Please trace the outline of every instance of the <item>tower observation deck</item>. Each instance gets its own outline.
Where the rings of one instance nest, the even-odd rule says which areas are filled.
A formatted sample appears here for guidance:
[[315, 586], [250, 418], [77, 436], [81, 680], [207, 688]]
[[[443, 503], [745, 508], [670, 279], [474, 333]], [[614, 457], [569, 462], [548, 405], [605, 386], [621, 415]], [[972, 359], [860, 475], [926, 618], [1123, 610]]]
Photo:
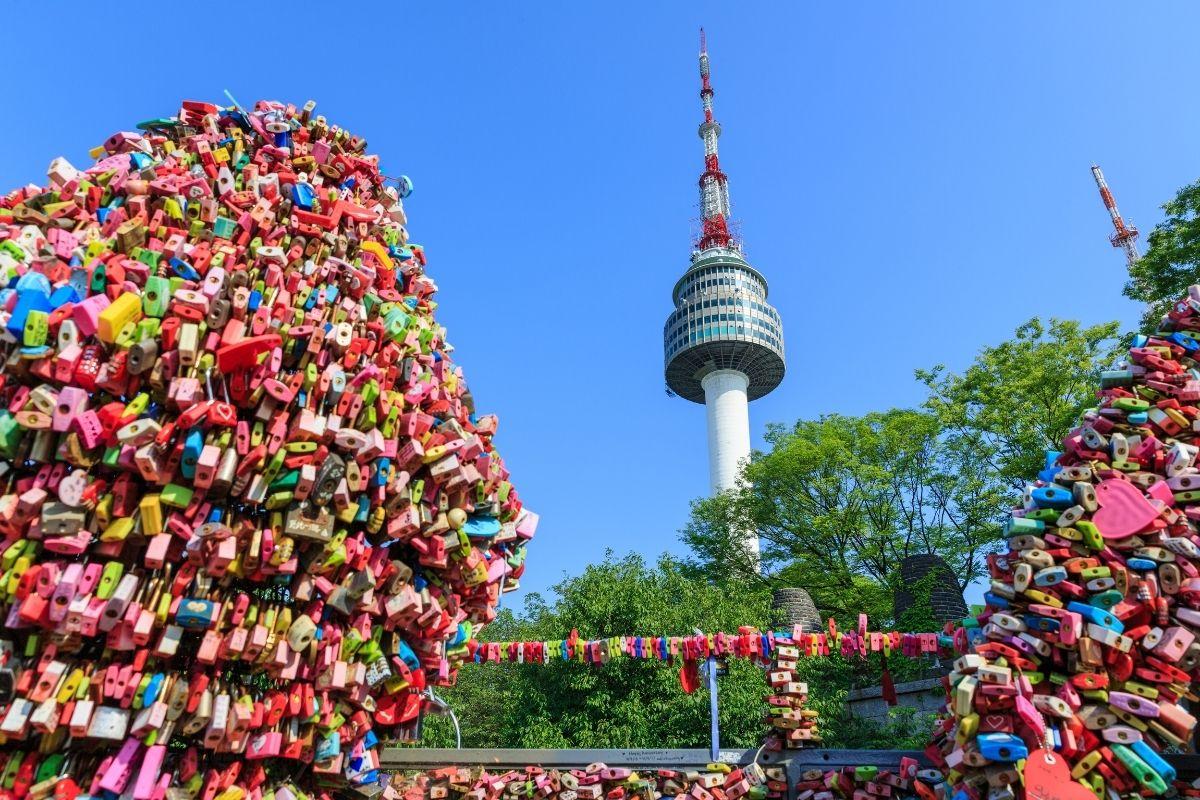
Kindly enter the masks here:
[[[700, 94], [705, 117], [698, 130], [705, 147], [705, 169], [700, 179], [701, 233], [687, 270], [674, 286], [672, 297], [675, 308], [664, 326], [665, 377], [668, 388], [676, 395], [707, 406], [711, 490], [715, 494], [735, 486], [740, 463], [750, 455], [748, 401], [764, 396], [778, 386], [786, 373], [782, 324], [778, 313], [768, 302], [768, 285], [762, 274], [748, 263], [731, 231], [727, 177], [720, 169], [716, 144], [722, 129], [713, 117], [709, 65], [703, 31], [701, 33], [700, 70], [702, 85]], [[757, 552], [757, 539], [749, 544]]]

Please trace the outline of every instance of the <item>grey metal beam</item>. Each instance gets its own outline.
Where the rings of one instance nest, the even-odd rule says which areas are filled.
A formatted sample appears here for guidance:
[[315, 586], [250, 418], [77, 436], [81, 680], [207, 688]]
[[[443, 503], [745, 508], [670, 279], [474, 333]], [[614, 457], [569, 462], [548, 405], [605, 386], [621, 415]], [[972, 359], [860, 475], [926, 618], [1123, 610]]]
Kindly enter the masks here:
[[[551, 767], [580, 767], [600, 761], [611, 766], [676, 768], [702, 767], [712, 761], [708, 749], [524, 749], [487, 748], [472, 749], [391, 747], [381, 752], [381, 768], [386, 769], [421, 769], [452, 765], [477, 765], [516, 768], [532, 765]], [[801, 769], [819, 768], [828, 769], [861, 765], [898, 766], [901, 757], [907, 756], [927, 764], [924, 754], [917, 751], [810, 749], [761, 753], [760, 761], [763, 765], [789, 763]], [[722, 749], [719, 753], [719, 762], [734, 765], [745, 765], [753, 760], [756, 749]]]
[[[434, 768], [450, 765], [475, 765], [516, 768], [534, 765], [549, 767], [582, 767], [595, 762], [601, 762], [610, 766], [676, 768], [687, 766], [702, 766], [712, 762], [710, 751], [703, 749], [524, 749], [490, 748], [468, 749], [391, 747], [382, 749], [381, 768], [393, 770]], [[734, 765], [751, 763], [756, 750], [724, 749], [720, 751], [720, 762]]]

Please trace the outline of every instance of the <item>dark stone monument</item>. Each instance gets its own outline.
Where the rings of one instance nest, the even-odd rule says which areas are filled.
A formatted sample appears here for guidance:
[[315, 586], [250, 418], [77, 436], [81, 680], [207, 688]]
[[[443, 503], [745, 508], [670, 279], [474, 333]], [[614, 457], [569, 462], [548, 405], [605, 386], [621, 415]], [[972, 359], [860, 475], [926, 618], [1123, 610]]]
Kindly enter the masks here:
[[809, 593], [802, 588], [782, 588], [774, 591], [771, 606], [773, 622], [777, 628], [790, 630], [797, 624], [801, 625], [804, 633], [824, 631], [824, 625]]
[[914, 586], [931, 573], [937, 576], [930, 598], [933, 618], [941, 623], [966, 617], [968, 612], [962, 593], [959, 589], [957, 578], [943, 559], [935, 554], [920, 554], [907, 557], [901, 563], [901, 587], [896, 590], [894, 597], [894, 613], [897, 620], [918, 600], [907, 588]]

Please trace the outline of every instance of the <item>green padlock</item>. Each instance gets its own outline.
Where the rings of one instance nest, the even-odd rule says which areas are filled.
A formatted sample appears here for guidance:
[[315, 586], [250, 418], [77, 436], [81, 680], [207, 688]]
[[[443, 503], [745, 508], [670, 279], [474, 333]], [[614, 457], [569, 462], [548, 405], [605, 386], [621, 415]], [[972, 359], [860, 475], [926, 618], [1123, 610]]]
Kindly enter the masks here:
[[142, 295], [143, 313], [149, 317], [159, 318], [164, 317], [169, 307], [171, 296], [170, 280], [160, 276], [152, 276], [147, 278]]
[[142, 263], [153, 269], [157, 269], [163, 255], [159, 252], [143, 248], [137, 255], [137, 260]]
[[160, 501], [162, 505], [174, 508], [186, 508], [190, 503], [194, 494], [193, 490], [187, 487], [172, 483], [168, 483], [162, 490], [160, 496]]
[[15, 457], [16, 452], [27, 429], [21, 426], [13, 415], [3, 409], [0, 413], [0, 454], [10, 458]]
[[1097, 527], [1092, 522], [1082, 520], [1075, 523], [1075, 527], [1082, 534], [1084, 544], [1090, 549], [1097, 551], [1103, 550], [1105, 546], [1104, 540]]
[[1111, 405], [1115, 408], [1127, 411], [1134, 412], [1147, 411], [1151, 404], [1146, 400], [1135, 398], [1121, 397], [1113, 400]]
[[231, 240], [236, 232], [237, 226], [236, 221], [224, 216], [218, 216], [213, 224], [213, 233], [214, 237], [227, 240]]
[[1108, 610], [1110, 610], [1124, 599], [1123, 593], [1115, 589], [1109, 589], [1109, 590], [1092, 595], [1088, 601], [1090, 605]]
[[1167, 786], [1164, 780], [1144, 761], [1124, 744], [1110, 744], [1110, 750], [1118, 758], [1141, 785], [1158, 795], [1166, 794]]
[[104, 293], [106, 286], [106, 268], [103, 263], [99, 263], [94, 268], [92, 272], [90, 284], [90, 290], [92, 294], [100, 293]]
[[39, 347], [46, 344], [48, 329], [48, 313], [40, 310], [30, 310], [27, 314], [23, 334], [23, 346], [28, 347]]
[[34, 783], [40, 783], [59, 776], [65, 759], [64, 755], [60, 753], [52, 753], [44, 758], [39, 765], [35, 777]]

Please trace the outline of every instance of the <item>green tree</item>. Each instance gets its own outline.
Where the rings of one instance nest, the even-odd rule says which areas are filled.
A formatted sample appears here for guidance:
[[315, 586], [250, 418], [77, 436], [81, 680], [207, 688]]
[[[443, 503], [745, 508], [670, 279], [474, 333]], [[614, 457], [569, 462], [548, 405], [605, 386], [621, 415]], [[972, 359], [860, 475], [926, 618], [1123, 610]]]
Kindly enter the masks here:
[[1130, 268], [1130, 279], [1124, 289], [1126, 296], [1149, 305], [1142, 322], [1148, 330], [1154, 330], [1158, 322], [1174, 302], [1185, 295], [1189, 286], [1200, 282], [1200, 180], [1182, 188], [1172, 200], [1162, 206], [1167, 216], [1148, 236], [1148, 249], [1138, 262]]
[[[460, 719], [464, 746], [545, 747], [708, 747], [709, 699], [704, 687], [690, 696], [681, 690], [678, 666], [620, 657], [603, 666], [576, 663], [464, 665], [457, 686], [441, 692]], [[552, 603], [530, 594], [520, 617], [507, 611], [483, 632], [490, 641], [566, 639], [574, 628], [583, 639], [629, 634], [684, 635], [700, 630], [735, 632], [740, 624], [766, 627], [770, 596], [752, 585], [735, 593], [689, 577], [677, 562], [665, 556], [653, 567], [636, 554], [616, 559], [610, 552], [604, 561], [556, 584]], [[729, 673], [719, 679], [720, 719], [723, 746], [752, 747], [761, 743], [767, 688], [763, 671], [744, 659], [728, 659]], [[428, 718], [423, 746], [453, 746], [453, 731], [447, 719]]]
[[[877, 624], [892, 619], [892, 597], [901, 561], [909, 555], [934, 552], [946, 559], [963, 588], [982, 572], [986, 553], [996, 537], [1000, 500], [981, 465], [948, 444], [936, 415], [924, 411], [897, 409], [855, 417], [831, 415], [815, 420], [801, 420], [790, 428], [769, 425], [766, 438], [771, 450], [753, 455], [738, 489], [693, 503], [691, 519], [681, 536], [694, 552], [690, 565], [697, 575], [721, 584], [806, 587], [821, 610], [849, 624], [864, 610]], [[757, 532], [762, 549], [760, 570], [742, 544], [744, 530]]]
[[1051, 319], [1047, 325], [1035, 317], [1017, 328], [1013, 339], [982, 349], [972, 365], [960, 375], [940, 366], [915, 372], [917, 377], [930, 391], [925, 405], [944, 430], [960, 462], [977, 462], [987, 484], [997, 484], [1012, 493], [1019, 492], [1043, 468], [1045, 451], [1059, 449], [1062, 439], [1077, 423], [1083, 411], [1095, 405], [1100, 373], [1118, 354], [1118, 323], [1112, 322], [1083, 327], [1078, 321]]

